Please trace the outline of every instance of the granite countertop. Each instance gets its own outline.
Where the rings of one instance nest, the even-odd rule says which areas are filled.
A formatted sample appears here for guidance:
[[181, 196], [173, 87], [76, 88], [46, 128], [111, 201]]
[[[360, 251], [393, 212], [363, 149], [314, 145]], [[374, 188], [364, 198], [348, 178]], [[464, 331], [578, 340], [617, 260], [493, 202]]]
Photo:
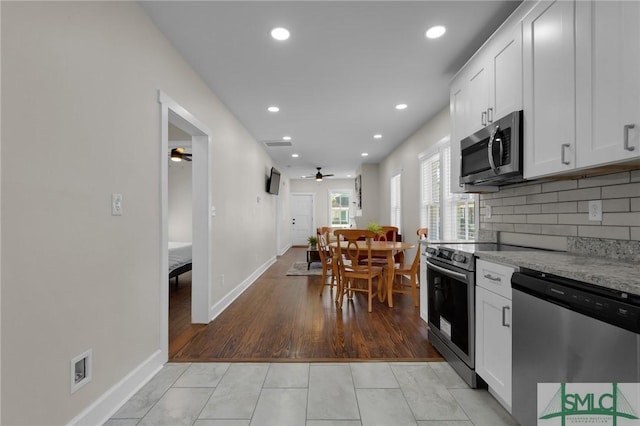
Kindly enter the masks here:
[[637, 263], [623, 262], [601, 257], [596, 257], [564, 252], [537, 251], [501, 252], [479, 251], [474, 254], [479, 258], [484, 260], [531, 269], [585, 282], [603, 287], [640, 295], [640, 267]]

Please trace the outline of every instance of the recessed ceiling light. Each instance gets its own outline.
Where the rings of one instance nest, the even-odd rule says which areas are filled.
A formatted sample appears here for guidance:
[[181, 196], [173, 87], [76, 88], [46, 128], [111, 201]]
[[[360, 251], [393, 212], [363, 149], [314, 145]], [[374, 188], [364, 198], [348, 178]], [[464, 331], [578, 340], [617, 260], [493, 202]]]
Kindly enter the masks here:
[[364, 157], [365, 157], [369, 155], [368, 153], [364, 152], [360, 155]]
[[395, 107], [395, 109], [399, 110], [403, 110], [407, 108], [409, 106], [406, 104], [397, 104]]
[[382, 135], [380, 134], [376, 134], [372, 137], [375, 139], [381, 139], [382, 137]]
[[271, 35], [275, 40], [282, 41], [289, 39], [290, 35], [290, 33], [286, 28], [278, 27], [271, 30]]
[[291, 155], [291, 157], [296, 158], [300, 157], [298, 156], [300, 155], [295, 153]]
[[279, 107], [275, 106], [270, 106], [267, 108], [269, 112], [279, 112]]
[[440, 37], [445, 34], [446, 30], [447, 29], [443, 26], [438, 25], [440, 26], [435, 26], [428, 29], [425, 34], [427, 38], [431, 39], [435, 39]]
[[350, 178], [353, 176], [350, 174], [349, 174], [345, 177]]
[[292, 138], [289, 136], [284, 136], [283, 135], [282, 140], [287, 141], [291, 141]]

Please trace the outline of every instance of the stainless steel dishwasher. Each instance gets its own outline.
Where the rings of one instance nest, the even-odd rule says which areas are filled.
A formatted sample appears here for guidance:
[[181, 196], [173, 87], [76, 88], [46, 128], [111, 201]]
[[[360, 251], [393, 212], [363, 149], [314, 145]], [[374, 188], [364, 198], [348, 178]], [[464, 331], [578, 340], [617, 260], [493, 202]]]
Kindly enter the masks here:
[[640, 296], [596, 286], [540, 272], [524, 269], [512, 276], [513, 299], [512, 303], [513, 313], [512, 320], [513, 352], [512, 371], [513, 375], [512, 414], [522, 426], [535, 426], [538, 422], [537, 383], [640, 383]]

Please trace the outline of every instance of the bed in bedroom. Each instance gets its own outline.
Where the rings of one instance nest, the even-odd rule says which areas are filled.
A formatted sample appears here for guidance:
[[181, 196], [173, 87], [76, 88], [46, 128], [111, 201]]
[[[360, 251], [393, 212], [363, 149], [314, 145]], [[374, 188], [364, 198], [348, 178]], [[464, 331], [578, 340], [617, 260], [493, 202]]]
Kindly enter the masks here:
[[192, 270], [192, 243], [176, 242], [169, 242], [168, 252], [169, 262], [169, 279], [176, 277], [175, 278], [176, 287], [178, 285], [178, 276]]

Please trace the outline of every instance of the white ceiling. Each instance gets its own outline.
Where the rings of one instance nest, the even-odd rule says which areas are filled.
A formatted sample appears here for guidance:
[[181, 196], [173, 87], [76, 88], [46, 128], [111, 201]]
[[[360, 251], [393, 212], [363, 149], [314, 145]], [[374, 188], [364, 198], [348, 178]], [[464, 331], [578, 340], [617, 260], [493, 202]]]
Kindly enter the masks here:
[[[189, 63], [258, 141], [281, 140], [286, 134], [292, 137], [292, 147], [266, 148], [277, 166], [291, 178], [314, 174], [317, 166], [341, 179], [353, 174], [361, 163], [378, 163], [447, 104], [450, 79], [517, 6], [520, 1], [228, 1], [145, 1], [140, 4]], [[282, 26], [290, 30], [291, 38], [284, 42], [275, 41], [269, 35], [271, 28]], [[445, 25], [448, 31], [441, 39], [428, 40], [424, 32], [433, 25]], [[278, 105], [281, 112], [273, 114], [267, 111], [269, 105]], [[405, 111], [394, 110], [397, 103], [409, 104]], [[376, 133], [383, 134], [382, 140], [372, 138]], [[361, 158], [361, 152], [369, 152], [369, 157]], [[300, 158], [291, 158], [292, 153], [300, 154]]]

